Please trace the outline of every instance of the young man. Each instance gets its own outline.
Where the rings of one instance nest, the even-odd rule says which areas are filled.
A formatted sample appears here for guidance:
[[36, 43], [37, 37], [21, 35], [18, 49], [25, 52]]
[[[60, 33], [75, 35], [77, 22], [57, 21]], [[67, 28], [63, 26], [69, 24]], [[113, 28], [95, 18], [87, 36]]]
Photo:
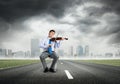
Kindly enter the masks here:
[[[52, 72], [56, 72], [55, 69], [55, 64], [56, 64], [59, 57], [58, 56], [55, 51], [56, 48], [59, 48], [60, 44], [60, 41], [55, 41], [57, 42], [51, 41], [50, 43], [50, 39], [54, 37], [55, 33], [55, 30], [50, 30], [48, 36], [49, 37], [44, 38], [40, 43], [40, 48], [44, 48], [42, 49], [44, 50], [40, 56], [40, 60], [41, 60], [44, 70], [44, 72], [48, 72], [48, 71]], [[45, 59], [48, 57], [53, 58], [52, 65], [51, 63], [50, 69], [48, 69]], [[63, 39], [64, 39], [64, 38], [63, 37]]]

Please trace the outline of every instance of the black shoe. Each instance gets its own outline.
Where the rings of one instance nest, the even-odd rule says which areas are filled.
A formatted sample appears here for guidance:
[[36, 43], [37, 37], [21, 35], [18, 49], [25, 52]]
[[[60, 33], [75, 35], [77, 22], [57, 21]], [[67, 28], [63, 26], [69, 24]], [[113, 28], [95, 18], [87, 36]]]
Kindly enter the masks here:
[[55, 73], [56, 71], [54, 69], [50, 68], [49, 71]]
[[44, 70], [44, 74], [45, 73], [49, 71], [47, 66]]

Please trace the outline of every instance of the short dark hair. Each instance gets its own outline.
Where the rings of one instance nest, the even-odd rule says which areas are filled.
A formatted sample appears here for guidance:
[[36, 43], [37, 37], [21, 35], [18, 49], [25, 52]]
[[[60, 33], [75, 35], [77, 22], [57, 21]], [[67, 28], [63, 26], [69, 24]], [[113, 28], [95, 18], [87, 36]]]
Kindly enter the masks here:
[[50, 30], [49, 33], [52, 32], [56, 33], [55, 32], [55, 30]]

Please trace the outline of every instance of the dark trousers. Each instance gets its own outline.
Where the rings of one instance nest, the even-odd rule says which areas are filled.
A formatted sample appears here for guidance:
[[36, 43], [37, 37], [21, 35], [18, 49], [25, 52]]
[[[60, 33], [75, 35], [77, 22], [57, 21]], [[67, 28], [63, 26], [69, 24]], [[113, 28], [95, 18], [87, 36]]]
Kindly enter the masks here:
[[59, 57], [58, 56], [56, 53], [57, 52], [52, 52], [52, 54], [50, 54], [46, 51], [42, 52], [42, 54], [40, 55], [40, 59], [42, 63], [44, 70], [47, 66], [45, 59], [48, 57], [52, 58], [53, 60], [50, 68], [55, 69], [55, 66]]

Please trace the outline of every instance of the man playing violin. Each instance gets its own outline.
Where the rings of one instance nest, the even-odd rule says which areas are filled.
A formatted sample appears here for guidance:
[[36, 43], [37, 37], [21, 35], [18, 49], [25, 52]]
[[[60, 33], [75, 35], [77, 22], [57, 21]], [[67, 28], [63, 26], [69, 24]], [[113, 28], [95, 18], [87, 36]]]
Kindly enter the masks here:
[[[40, 48], [42, 48], [44, 50], [40, 56], [40, 59], [42, 63], [44, 69], [44, 73], [48, 72], [48, 71], [52, 72], [56, 72], [55, 67], [56, 64], [58, 59], [59, 59], [59, 56], [56, 54], [55, 49], [60, 47], [60, 40], [62, 40], [66, 39], [61, 37], [61, 39], [60, 37], [58, 41], [57, 38], [54, 37], [55, 33], [55, 30], [50, 30], [48, 35], [49, 36], [41, 40], [40, 45], [39, 44]], [[45, 60], [48, 56], [49, 57], [53, 59], [52, 62], [52, 63], [49, 69], [48, 68]], [[50, 40], [53, 38], [54, 38], [54, 40]]]

